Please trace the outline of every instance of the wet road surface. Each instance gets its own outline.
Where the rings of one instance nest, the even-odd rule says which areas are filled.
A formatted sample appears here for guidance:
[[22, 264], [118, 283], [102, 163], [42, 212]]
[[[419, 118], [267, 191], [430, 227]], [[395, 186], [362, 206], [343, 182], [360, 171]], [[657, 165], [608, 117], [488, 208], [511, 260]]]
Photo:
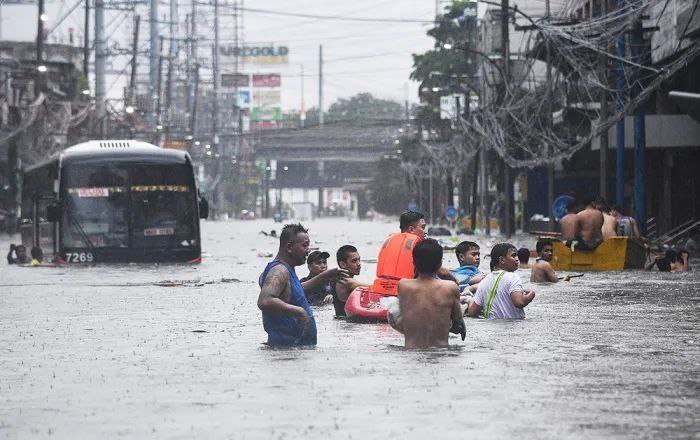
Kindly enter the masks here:
[[[449, 349], [406, 351], [401, 336], [385, 324], [359, 325], [334, 319], [332, 307], [315, 308], [320, 343], [313, 349], [272, 349], [260, 344], [266, 340], [256, 302], [259, 289], [255, 281], [269, 259], [260, 255], [276, 252], [277, 240], [259, 235], [257, 231], [281, 228], [269, 221], [204, 223], [203, 237], [204, 261], [200, 266], [171, 265], [28, 268], [0, 266], [0, 438], [331, 438], [520, 438], [617, 439], [700, 438], [700, 374], [699, 362], [700, 272], [665, 274], [642, 272], [588, 274], [569, 283], [533, 286], [539, 294], [526, 310], [527, 320], [517, 322], [467, 321], [468, 337], [465, 343], [452, 334]], [[355, 243], [363, 259], [374, 260], [382, 240], [397, 228], [395, 222], [352, 222], [331, 218], [308, 223], [313, 243], [333, 255], [340, 244]], [[360, 279], [371, 281], [377, 264], [364, 263]], [[498, 239], [478, 237], [484, 255]], [[446, 266], [457, 265], [453, 252], [446, 251]], [[514, 242], [534, 247], [534, 239], [522, 237]], [[2, 236], [0, 250], [8, 249], [9, 237]], [[304, 265], [296, 271], [301, 277], [308, 273]]]

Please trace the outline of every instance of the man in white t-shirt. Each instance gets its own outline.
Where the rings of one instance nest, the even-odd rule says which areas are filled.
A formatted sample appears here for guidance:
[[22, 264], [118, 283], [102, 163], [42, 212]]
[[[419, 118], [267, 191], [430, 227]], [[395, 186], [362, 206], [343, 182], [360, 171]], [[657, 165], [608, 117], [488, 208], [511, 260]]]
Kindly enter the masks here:
[[477, 317], [481, 314], [488, 319], [525, 319], [524, 308], [535, 298], [535, 291], [524, 289], [520, 278], [515, 272], [518, 268], [519, 262], [517, 256], [517, 250], [513, 245], [506, 243], [501, 243], [494, 246], [491, 252], [491, 272], [480, 282], [477, 290], [467, 310], [467, 315], [471, 317]]

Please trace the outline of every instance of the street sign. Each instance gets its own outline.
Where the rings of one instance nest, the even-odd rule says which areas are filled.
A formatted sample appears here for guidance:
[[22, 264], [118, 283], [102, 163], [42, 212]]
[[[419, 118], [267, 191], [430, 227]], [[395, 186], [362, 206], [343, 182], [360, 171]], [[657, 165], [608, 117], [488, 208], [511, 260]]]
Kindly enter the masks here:
[[452, 221], [456, 219], [458, 215], [458, 213], [457, 209], [453, 206], [448, 206], [445, 211], [445, 215], [448, 220]]
[[440, 96], [440, 115], [441, 119], [456, 119], [459, 112], [463, 111], [463, 107], [466, 101], [464, 95], [458, 94]]
[[575, 198], [568, 195], [562, 195], [555, 199], [553, 203], [552, 209], [552, 213], [554, 214], [555, 219], [559, 220], [564, 217], [567, 213], [566, 205]]
[[249, 108], [251, 103], [251, 98], [250, 91], [248, 90], [239, 90], [238, 93], [237, 102], [237, 106], [241, 108]]

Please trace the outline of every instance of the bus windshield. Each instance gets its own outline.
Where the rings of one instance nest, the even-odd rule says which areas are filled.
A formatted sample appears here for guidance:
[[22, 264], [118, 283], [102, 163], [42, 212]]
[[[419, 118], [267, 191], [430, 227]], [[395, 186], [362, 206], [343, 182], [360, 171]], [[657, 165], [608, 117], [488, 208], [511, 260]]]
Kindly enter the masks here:
[[185, 164], [159, 164], [117, 163], [113, 164], [73, 164], [65, 167], [63, 171], [64, 196], [65, 204], [62, 235], [64, 247], [110, 248], [108, 247], [157, 248], [191, 247], [196, 245], [196, 197], [191, 169]]

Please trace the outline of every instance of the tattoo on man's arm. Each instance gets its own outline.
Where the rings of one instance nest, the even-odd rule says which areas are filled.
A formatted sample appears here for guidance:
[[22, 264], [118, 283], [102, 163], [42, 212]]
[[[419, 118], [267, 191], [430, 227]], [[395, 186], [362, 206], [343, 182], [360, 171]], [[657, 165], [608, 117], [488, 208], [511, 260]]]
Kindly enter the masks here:
[[284, 291], [288, 279], [282, 268], [273, 268], [268, 274], [263, 284], [260, 295], [260, 299], [273, 298], [280, 298]]

